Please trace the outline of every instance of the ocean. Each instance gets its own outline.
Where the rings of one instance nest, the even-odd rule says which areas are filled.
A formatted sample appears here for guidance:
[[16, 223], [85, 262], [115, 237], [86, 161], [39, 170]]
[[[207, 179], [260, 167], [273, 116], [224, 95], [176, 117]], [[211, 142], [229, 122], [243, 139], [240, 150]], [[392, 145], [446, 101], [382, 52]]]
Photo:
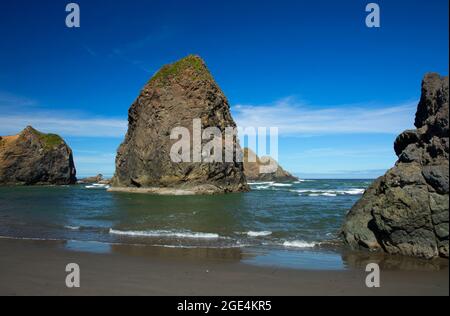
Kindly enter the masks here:
[[75, 249], [86, 250], [91, 244], [94, 251], [108, 249], [107, 245], [135, 245], [190, 249], [246, 249], [257, 254], [251, 258], [258, 258], [257, 263], [273, 264], [282, 260], [287, 266], [291, 262], [303, 262], [305, 266], [309, 265], [337, 268], [343, 266], [340, 256], [328, 249], [339, 240], [338, 233], [348, 211], [361, 196], [373, 180], [303, 180], [289, 183], [264, 182], [251, 184], [252, 191], [248, 193], [208, 196], [155, 196], [151, 195], [107, 192], [107, 186], [96, 185], [13, 187], [0, 187], [0, 238], [9, 238], [66, 241], [68, 246]]

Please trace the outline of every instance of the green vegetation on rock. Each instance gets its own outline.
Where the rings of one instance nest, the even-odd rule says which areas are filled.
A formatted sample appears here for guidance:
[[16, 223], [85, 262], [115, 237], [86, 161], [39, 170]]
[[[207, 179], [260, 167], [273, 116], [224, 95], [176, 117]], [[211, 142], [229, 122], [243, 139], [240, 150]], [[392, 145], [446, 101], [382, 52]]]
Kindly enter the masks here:
[[63, 143], [64, 143], [64, 141], [59, 135], [50, 133], [48, 134], [43, 133], [31, 127], [28, 127], [28, 130], [39, 137], [43, 144], [45, 150], [50, 150], [58, 146]]
[[150, 83], [163, 83], [169, 79], [177, 76], [184, 71], [188, 69], [192, 71], [192, 80], [200, 80], [204, 79], [207, 80], [212, 79], [212, 77], [201, 58], [195, 55], [190, 55], [172, 64], [166, 65], [164, 66], [154, 75], [150, 81]]

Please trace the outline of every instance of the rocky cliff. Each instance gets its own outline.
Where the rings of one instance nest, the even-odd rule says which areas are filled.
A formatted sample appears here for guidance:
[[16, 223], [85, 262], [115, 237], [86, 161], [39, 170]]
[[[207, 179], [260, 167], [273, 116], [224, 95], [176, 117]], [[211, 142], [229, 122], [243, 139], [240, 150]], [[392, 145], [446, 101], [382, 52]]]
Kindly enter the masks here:
[[[294, 181], [298, 181], [299, 179], [283, 169], [278, 163], [272, 159], [268, 157], [264, 157], [260, 158], [251, 150], [245, 147], [244, 152], [244, 171], [248, 181], [272, 181], [279, 182]], [[270, 164], [274, 164], [276, 167], [276, 172], [272, 173], [261, 173], [261, 167]], [[249, 157], [254, 157], [250, 159]]]
[[343, 230], [343, 236], [346, 243], [356, 249], [364, 248], [374, 250], [383, 250], [389, 253], [428, 258], [449, 257], [449, 84], [448, 77], [442, 77], [437, 74], [426, 74], [422, 84], [422, 94], [415, 120], [416, 129], [406, 131], [397, 138], [394, 145], [398, 160], [395, 166], [369, 188], [361, 199], [352, 209], [348, 215]]
[[73, 159], [72, 151], [60, 136], [52, 134], [44, 134], [30, 127], [26, 127], [20, 134], [13, 136], [0, 137], [0, 184], [5, 185], [17, 185], [52, 184], [61, 185], [76, 183], [76, 172]]
[[[236, 158], [229, 162], [194, 162], [193, 155], [190, 155], [191, 161], [175, 162], [171, 160], [171, 148], [178, 140], [171, 139], [173, 128], [182, 127], [189, 131], [190, 137], [194, 138], [193, 120], [200, 119], [203, 130], [210, 127], [217, 127], [223, 135], [227, 127], [237, 127], [231, 115], [228, 101], [200, 57], [191, 55], [177, 62], [163, 67], [147, 84], [129, 110], [129, 126], [125, 140], [119, 148], [116, 160], [116, 172], [112, 182], [113, 186], [112, 191], [126, 191], [177, 194], [181, 192], [198, 193], [215, 193], [248, 191], [242, 164]], [[242, 155], [238, 141], [234, 137], [235, 154]], [[192, 139], [190, 143], [191, 151], [195, 150]], [[225, 154], [225, 141], [221, 149]], [[207, 141], [202, 139], [200, 144], [204, 145]]]

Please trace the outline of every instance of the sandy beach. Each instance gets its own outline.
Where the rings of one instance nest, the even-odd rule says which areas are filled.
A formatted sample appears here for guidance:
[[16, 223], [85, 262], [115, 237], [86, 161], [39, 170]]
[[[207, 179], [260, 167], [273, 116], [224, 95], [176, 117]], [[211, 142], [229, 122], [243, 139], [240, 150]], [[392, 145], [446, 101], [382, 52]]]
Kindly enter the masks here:
[[[0, 243], [0, 250], [3, 255], [0, 258], [0, 295], [130, 295], [221, 296], [240, 295], [253, 296], [302, 295], [449, 295], [449, 275], [448, 268], [437, 269], [433, 271], [419, 270], [399, 271], [388, 269], [381, 272], [381, 288], [371, 290], [365, 286], [366, 274], [362, 268], [355, 268], [339, 271], [315, 271], [256, 266], [242, 263], [241, 258], [234, 251], [206, 250], [198, 250], [194, 253], [172, 249], [159, 249], [152, 247], [112, 246], [112, 251], [97, 253], [69, 250], [63, 242], [2, 239]], [[66, 272], [65, 268], [68, 263], [78, 263], [81, 270], [81, 287], [77, 289], [68, 289], [65, 285]]]

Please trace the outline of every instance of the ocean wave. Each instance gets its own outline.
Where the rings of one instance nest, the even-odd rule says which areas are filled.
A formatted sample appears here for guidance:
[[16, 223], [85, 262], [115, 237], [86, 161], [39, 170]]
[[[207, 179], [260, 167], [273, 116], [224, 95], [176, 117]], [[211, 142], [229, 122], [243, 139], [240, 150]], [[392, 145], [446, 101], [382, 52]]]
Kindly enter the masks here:
[[340, 190], [327, 190], [313, 189], [309, 189], [291, 190], [291, 192], [298, 193], [301, 195], [304, 195], [312, 197], [322, 196], [329, 197], [335, 197], [341, 195], [360, 195], [364, 194], [365, 190], [366, 189], [354, 188], [356, 189]]
[[291, 183], [273, 183], [272, 186], [277, 187], [290, 187], [294, 185]]
[[88, 185], [85, 186], [86, 189], [109, 189], [110, 187], [110, 185], [105, 184], [101, 184], [95, 183], [94, 184]]
[[79, 230], [82, 228], [79, 226], [73, 226], [67, 225], [63, 227], [69, 230]]
[[332, 197], [336, 197], [337, 195], [337, 193], [324, 193], [322, 194], [321, 195], [321, 196]]
[[45, 238], [27, 237], [23, 237], [5, 236], [0, 236], [0, 239], [9, 240], [16, 240], [35, 241], [58, 241], [56, 242], [66, 241], [63, 239], [49, 238]]
[[218, 234], [210, 233], [186, 232], [178, 232], [161, 230], [149, 231], [122, 231], [118, 230], [110, 229], [109, 233], [114, 235], [134, 237], [154, 237], [175, 238], [198, 239], [217, 239], [221, 237]]
[[271, 186], [267, 185], [269, 186], [265, 186], [262, 185], [258, 186], [252, 189], [261, 190], [266, 190], [271, 188]]
[[272, 232], [270, 231], [250, 231], [246, 233], [248, 235], [246, 236], [253, 237], [263, 237], [272, 235]]
[[283, 244], [284, 247], [289, 248], [312, 248], [316, 247], [317, 243], [313, 242], [308, 242], [297, 240], [293, 240], [295, 241], [285, 241]]
[[299, 180], [292, 183], [296, 184], [300, 184], [306, 182], [312, 182], [316, 180], [309, 180], [303, 179], [299, 179]]
[[248, 184], [255, 190], [265, 190], [275, 188], [277, 188], [291, 187], [295, 184], [293, 183], [286, 183], [268, 182], [254, 182]]

